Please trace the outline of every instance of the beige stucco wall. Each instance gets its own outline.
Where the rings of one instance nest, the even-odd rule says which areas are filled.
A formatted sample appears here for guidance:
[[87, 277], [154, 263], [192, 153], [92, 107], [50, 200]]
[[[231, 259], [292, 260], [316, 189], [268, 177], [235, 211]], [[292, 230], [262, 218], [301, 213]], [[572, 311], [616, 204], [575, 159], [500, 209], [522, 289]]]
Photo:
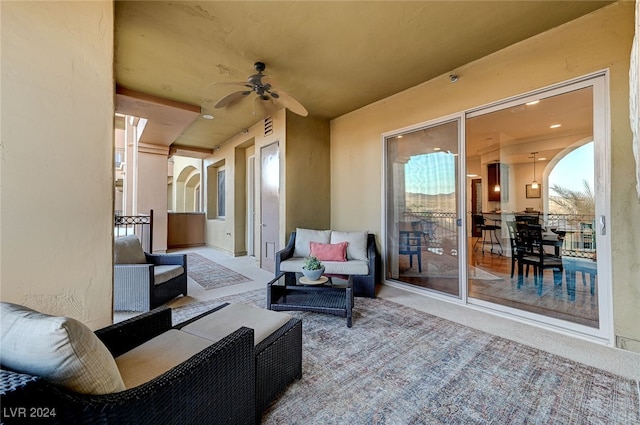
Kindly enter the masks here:
[[168, 203], [170, 207], [169, 209], [175, 212], [190, 212], [194, 211], [195, 200], [193, 190], [194, 185], [190, 183], [191, 189], [186, 189], [186, 185], [190, 182], [200, 181], [202, 188], [202, 160], [198, 158], [194, 158], [177, 156], [173, 156], [173, 167], [171, 179], [170, 189], [172, 193]]
[[285, 213], [285, 225], [284, 232], [286, 237], [298, 227], [317, 229], [330, 229], [330, 151], [329, 122], [323, 119], [308, 117], [302, 117], [289, 112], [287, 116], [287, 136], [285, 165], [286, 177], [285, 187], [287, 199]]
[[331, 125], [331, 227], [342, 229], [366, 228], [377, 234], [378, 244], [381, 238], [382, 133], [445, 116], [604, 69], [610, 70], [612, 180], [611, 185], [611, 218], [613, 286], [613, 314], [617, 346], [640, 352], [640, 224], [640, 206], [635, 197], [634, 166], [629, 119], [628, 96], [629, 57], [634, 27], [634, 2], [619, 2], [562, 26], [514, 45], [456, 70], [461, 79], [454, 84], [444, 75], [334, 120]]
[[137, 163], [136, 209], [135, 214], [147, 214], [153, 209], [153, 253], [164, 253], [167, 249], [167, 185], [167, 175], [168, 147], [138, 143]]
[[15, 2], [1, 1], [0, 5], [2, 50], [1, 54], [2, 86], [1, 135], [1, 203], [0, 284], [2, 301], [21, 303], [51, 314], [64, 314], [78, 319], [95, 329], [110, 324], [112, 319], [113, 174], [114, 111], [113, 40], [114, 18], [112, 1], [74, 2]]
[[[245, 254], [247, 250], [244, 237], [246, 230], [246, 211], [244, 207], [247, 203], [237, 201], [236, 197], [245, 192], [235, 185], [246, 185], [246, 179], [242, 177], [236, 181], [234, 177], [238, 173], [243, 176], [247, 169], [235, 169], [239, 165], [244, 165], [249, 153], [255, 153], [256, 159], [256, 198], [255, 248], [256, 256], [259, 260], [259, 241], [260, 229], [259, 225], [260, 209], [259, 195], [260, 153], [261, 148], [275, 142], [280, 142], [280, 153], [281, 171], [286, 153], [285, 143], [286, 123], [286, 115], [284, 109], [272, 114], [273, 124], [273, 133], [264, 135], [264, 119], [247, 129], [246, 133], [239, 134], [226, 141], [212, 156], [204, 159], [205, 186], [205, 203], [207, 212], [216, 206], [209, 206], [212, 191], [208, 186], [209, 179], [208, 175], [211, 166], [224, 162], [224, 167], [226, 171], [226, 215], [225, 219], [210, 218], [206, 219], [206, 245], [213, 247], [234, 256]], [[281, 211], [284, 210], [285, 196], [280, 199]], [[281, 213], [280, 224], [281, 230], [284, 225], [284, 217]], [[285, 177], [281, 176], [281, 187]]]

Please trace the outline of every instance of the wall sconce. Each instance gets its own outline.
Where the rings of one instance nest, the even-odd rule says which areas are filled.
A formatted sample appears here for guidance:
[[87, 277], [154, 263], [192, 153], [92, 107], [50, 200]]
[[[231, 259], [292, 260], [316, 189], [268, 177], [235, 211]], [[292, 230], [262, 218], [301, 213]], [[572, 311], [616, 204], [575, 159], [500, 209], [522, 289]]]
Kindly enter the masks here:
[[536, 154], [539, 152], [534, 152], [532, 153], [533, 161], [533, 180], [531, 186], [532, 189], [538, 189], [539, 187], [538, 183], [536, 180], [535, 164], [536, 162]]

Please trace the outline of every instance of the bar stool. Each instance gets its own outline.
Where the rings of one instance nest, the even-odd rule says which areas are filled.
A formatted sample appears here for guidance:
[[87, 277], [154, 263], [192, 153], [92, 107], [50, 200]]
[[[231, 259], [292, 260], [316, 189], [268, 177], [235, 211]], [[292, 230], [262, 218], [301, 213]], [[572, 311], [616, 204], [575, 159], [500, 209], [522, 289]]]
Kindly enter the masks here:
[[477, 251], [477, 247], [478, 243], [482, 240], [482, 254], [484, 255], [484, 244], [490, 244], [491, 246], [490, 252], [493, 253], [493, 247], [496, 243], [499, 247], [499, 255], [503, 255], [503, 249], [499, 239], [496, 232], [498, 230], [502, 227], [496, 223], [492, 225], [486, 224], [486, 220], [482, 215], [478, 215], [476, 221], [476, 227], [482, 232], [482, 237], [477, 239], [475, 243], [473, 248], [474, 252]]

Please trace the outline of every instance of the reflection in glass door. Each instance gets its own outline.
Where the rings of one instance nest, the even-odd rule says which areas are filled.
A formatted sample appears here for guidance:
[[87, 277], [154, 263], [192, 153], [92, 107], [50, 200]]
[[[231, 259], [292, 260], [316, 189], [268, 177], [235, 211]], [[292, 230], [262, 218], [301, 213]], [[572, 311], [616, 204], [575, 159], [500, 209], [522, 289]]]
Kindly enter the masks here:
[[[468, 272], [468, 295], [470, 303], [492, 303], [523, 316], [540, 315], [551, 321], [569, 322], [568, 328], [578, 329], [584, 327], [596, 330], [601, 329], [603, 294], [607, 294], [606, 280], [599, 279], [600, 268], [597, 253], [608, 242], [598, 232], [596, 217], [604, 216], [602, 205], [605, 176], [596, 174], [605, 167], [596, 167], [598, 154], [603, 158], [602, 121], [594, 103], [596, 86], [584, 82], [571, 88], [512, 102], [487, 112], [472, 114], [466, 120], [466, 160], [468, 177], [481, 179], [481, 210], [467, 220]], [[472, 211], [469, 197], [467, 211]]]
[[458, 193], [458, 171], [459, 167], [458, 144], [460, 133], [460, 119], [387, 137], [385, 141], [386, 155], [386, 257], [385, 262], [386, 278], [450, 295], [460, 296], [459, 268]]

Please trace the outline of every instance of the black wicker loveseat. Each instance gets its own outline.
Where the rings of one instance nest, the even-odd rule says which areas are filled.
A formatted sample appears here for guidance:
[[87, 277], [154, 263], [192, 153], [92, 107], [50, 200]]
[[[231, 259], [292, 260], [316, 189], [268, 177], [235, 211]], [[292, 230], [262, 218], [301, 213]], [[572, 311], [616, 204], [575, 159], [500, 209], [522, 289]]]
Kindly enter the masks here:
[[[275, 253], [275, 275], [279, 276], [284, 271], [287, 281], [293, 282], [295, 278], [295, 273], [300, 272], [306, 256], [313, 254], [309, 246], [309, 242], [322, 242], [326, 244], [332, 244], [355, 239], [361, 239], [359, 242], [361, 246], [353, 250], [357, 254], [352, 258], [352, 246], [353, 241], [349, 241], [346, 250], [345, 261], [328, 261], [319, 257], [325, 267], [325, 273], [339, 275], [352, 275], [354, 296], [376, 298], [376, 285], [380, 280], [380, 261], [375, 242], [375, 235], [365, 232], [340, 232], [329, 230], [297, 229], [291, 234], [286, 247]], [[354, 268], [359, 270], [353, 272]]]
[[[37, 424], [252, 424], [256, 422], [254, 347], [254, 330], [242, 327], [165, 373], [143, 384], [120, 392], [98, 395], [81, 394], [48, 382], [36, 376], [14, 372], [2, 366], [0, 381], [0, 394], [2, 405], [2, 424]], [[94, 332], [115, 358], [173, 328], [170, 308], [163, 307]]]

